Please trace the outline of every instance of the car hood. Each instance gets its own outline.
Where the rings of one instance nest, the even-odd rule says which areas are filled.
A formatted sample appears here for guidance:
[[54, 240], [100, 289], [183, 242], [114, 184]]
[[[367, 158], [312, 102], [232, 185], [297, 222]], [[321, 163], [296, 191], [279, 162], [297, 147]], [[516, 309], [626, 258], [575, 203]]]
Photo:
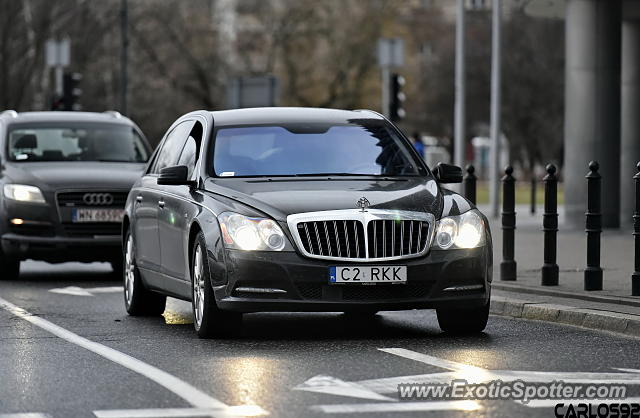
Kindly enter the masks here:
[[67, 189], [94, 189], [98, 188], [113, 189], [129, 189], [141, 175], [145, 165], [136, 163], [86, 162], [40, 162], [32, 163], [6, 164], [5, 182], [33, 185], [47, 191], [51, 191]]
[[427, 212], [432, 213], [438, 217], [442, 210], [443, 194], [435, 180], [429, 176], [403, 179], [343, 178], [321, 179], [316, 178], [292, 179], [216, 179], [210, 178], [205, 183], [205, 189], [213, 194], [221, 195], [254, 208], [280, 221], [285, 221], [288, 214], [357, 208], [357, 201], [363, 197], [370, 201], [370, 208]]

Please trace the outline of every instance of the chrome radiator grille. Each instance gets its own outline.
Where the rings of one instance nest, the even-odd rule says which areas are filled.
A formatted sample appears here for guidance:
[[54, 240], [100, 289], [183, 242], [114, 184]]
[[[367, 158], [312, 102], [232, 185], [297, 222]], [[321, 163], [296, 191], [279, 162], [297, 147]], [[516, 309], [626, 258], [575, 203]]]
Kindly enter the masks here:
[[425, 221], [411, 220], [373, 220], [368, 223], [368, 236], [369, 254], [371, 258], [382, 258], [412, 255], [421, 253], [427, 245], [429, 224]]
[[359, 221], [351, 220], [335, 220], [333, 221], [315, 221], [298, 223], [297, 227], [299, 236], [304, 248], [308, 253], [316, 255], [333, 257], [348, 258], [366, 258], [364, 231], [363, 225]]
[[339, 211], [316, 212], [291, 215], [286, 219], [296, 242], [304, 255], [315, 258], [357, 261], [367, 261], [390, 260], [418, 256], [426, 253], [430, 245], [435, 224], [434, 216], [430, 213], [381, 210], [371, 210], [364, 212], [357, 210], [337, 210]]

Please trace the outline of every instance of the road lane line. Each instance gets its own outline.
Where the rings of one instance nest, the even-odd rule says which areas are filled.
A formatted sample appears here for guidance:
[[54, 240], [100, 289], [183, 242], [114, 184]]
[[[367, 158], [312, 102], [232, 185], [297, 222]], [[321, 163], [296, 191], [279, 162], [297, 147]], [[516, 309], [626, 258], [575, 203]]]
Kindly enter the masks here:
[[332, 404], [334, 405], [316, 405], [311, 407], [312, 410], [329, 414], [345, 414], [368, 413], [389, 413], [412, 412], [443, 411], [477, 411], [482, 408], [478, 402], [470, 400], [458, 400], [456, 401], [436, 401], [414, 402], [376, 403]]
[[39, 413], [11, 413], [9, 414], [0, 414], [0, 418], [51, 418], [51, 415], [47, 414]]
[[123, 291], [123, 286], [108, 286], [104, 287], [84, 288], [76, 286], [68, 286], [63, 288], [54, 288], [49, 290], [49, 292], [59, 294], [78, 296], [87, 296], [91, 297], [95, 294], [106, 293], [118, 293]]
[[112, 410], [104, 410], [92, 411], [97, 418], [170, 418], [193, 417], [251, 417], [265, 415], [266, 413], [263, 409], [258, 406], [252, 405], [242, 405], [238, 406], [233, 406], [226, 409], [194, 408], [134, 409]]
[[434, 366], [454, 371], [467, 372], [486, 373], [487, 369], [482, 368], [435, 357], [425, 354], [401, 348], [379, 348], [378, 350], [388, 353]]
[[0, 307], [18, 317], [25, 320], [42, 329], [58, 337], [92, 352], [141, 375], [153, 381], [186, 401], [193, 406], [199, 408], [213, 408], [224, 409], [229, 408], [226, 404], [210, 396], [184, 381], [162, 370], [147, 364], [133, 357], [93, 341], [89, 340], [37, 316], [36, 316], [0, 297]]

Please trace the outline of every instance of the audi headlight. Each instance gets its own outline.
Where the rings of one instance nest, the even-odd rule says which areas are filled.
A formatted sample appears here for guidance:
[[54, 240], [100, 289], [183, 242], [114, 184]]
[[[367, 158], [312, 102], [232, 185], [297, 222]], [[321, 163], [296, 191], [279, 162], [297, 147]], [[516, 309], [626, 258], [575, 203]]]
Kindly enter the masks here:
[[41, 191], [38, 187], [26, 185], [14, 184], [8, 184], [4, 186], [4, 196], [9, 199], [22, 202], [37, 203], [46, 203], [43, 195]]
[[461, 215], [444, 217], [438, 222], [435, 239], [435, 246], [441, 249], [448, 249], [452, 248], [463, 249], [475, 248], [481, 246], [484, 242], [484, 222], [482, 218], [476, 210], [471, 210]]
[[231, 212], [224, 212], [218, 218], [222, 232], [224, 241], [227, 247], [250, 251], [254, 250], [271, 251], [282, 251], [286, 244], [286, 239], [282, 230], [276, 222], [267, 218], [254, 218]]

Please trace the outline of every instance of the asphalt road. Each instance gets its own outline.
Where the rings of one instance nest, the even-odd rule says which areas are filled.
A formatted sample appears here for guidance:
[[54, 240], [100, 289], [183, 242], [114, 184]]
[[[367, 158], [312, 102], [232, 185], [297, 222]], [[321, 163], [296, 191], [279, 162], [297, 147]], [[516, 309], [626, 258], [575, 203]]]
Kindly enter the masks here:
[[553, 416], [553, 406], [532, 403], [527, 405], [509, 400], [473, 401], [398, 401], [397, 384], [414, 382], [439, 373], [446, 377], [510, 376], [536, 382], [550, 375], [528, 372], [553, 372], [556, 379], [575, 379], [586, 383], [606, 379], [629, 382], [627, 396], [640, 397], [640, 369], [640, 351], [640, 340], [577, 328], [491, 316], [486, 332], [478, 336], [458, 337], [441, 334], [433, 311], [384, 312], [369, 320], [352, 320], [340, 314], [246, 314], [242, 330], [232, 338], [221, 340], [199, 340], [191, 326], [190, 305], [171, 299], [163, 318], [129, 318], [124, 311], [120, 282], [113, 277], [107, 264], [67, 264], [56, 266], [26, 262], [22, 279], [18, 281], [0, 281], [0, 413], [37, 417], [101, 417], [265, 415], [278, 417], [373, 416]]

